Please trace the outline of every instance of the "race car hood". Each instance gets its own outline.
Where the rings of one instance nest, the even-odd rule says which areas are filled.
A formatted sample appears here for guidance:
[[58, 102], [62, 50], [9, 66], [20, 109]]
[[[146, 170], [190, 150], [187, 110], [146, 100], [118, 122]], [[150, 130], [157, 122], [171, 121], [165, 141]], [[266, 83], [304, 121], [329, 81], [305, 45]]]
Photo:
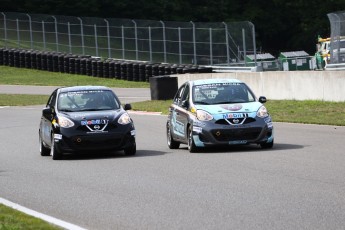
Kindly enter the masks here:
[[241, 103], [227, 104], [207, 105], [195, 105], [195, 109], [200, 109], [206, 111], [215, 117], [219, 116], [223, 116], [225, 114], [239, 113], [243, 113], [248, 114], [249, 117], [255, 117], [258, 110], [262, 105], [260, 102], [251, 102], [247, 103]]
[[108, 111], [110, 110], [104, 111], [92, 111], [72, 112], [67, 112], [61, 113], [65, 116], [75, 121], [89, 120], [100, 119], [105, 119], [111, 121], [112, 121], [121, 115], [124, 111], [125, 110], [118, 109], [120, 110], [116, 110]]

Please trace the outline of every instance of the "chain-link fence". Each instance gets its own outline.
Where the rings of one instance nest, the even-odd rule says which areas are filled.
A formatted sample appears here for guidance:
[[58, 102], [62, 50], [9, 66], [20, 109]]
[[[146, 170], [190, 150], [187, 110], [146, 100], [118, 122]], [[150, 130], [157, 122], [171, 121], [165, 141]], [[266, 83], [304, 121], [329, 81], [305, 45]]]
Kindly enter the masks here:
[[345, 63], [345, 11], [339, 11], [341, 12], [336, 12], [327, 14], [328, 17], [330, 22], [331, 27], [331, 31], [330, 52], [330, 63], [332, 64]]
[[245, 61], [245, 56], [249, 54], [256, 55], [255, 26], [250, 22], [221, 22], [215, 23], [181, 22], [142, 20], [131, 20], [127, 19], [60, 16], [6, 12], [1, 12], [0, 19], [0, 47], [28, 49], [44, 51], [51, 51], [118, 59], [183, 64], [206, 65], [228, 65]]

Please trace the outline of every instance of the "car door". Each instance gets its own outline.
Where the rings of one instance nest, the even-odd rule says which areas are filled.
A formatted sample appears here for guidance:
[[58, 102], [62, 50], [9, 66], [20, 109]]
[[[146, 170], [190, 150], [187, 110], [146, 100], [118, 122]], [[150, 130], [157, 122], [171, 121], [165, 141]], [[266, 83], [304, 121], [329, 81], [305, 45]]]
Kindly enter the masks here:
[[[54, 118], [54, 114], [44, 114], [42, 110], [41, 125], [41, 136], [44, 142], [50, 145], [51, 143], [52, 124], [52, 122]], [[45, 109], [52, 109], [52, 111], [54, 111], [56, 102], [57, 94], [57, 90], [53, 92], [48, 100]]]
[[172, 129], [174, 137], [185, 142], [187, 139], [187, 135], [188, 120], [189, 120], [188, 116], [189, 100], [190, 94], [189, 90], [190, 88], [189, 84], [185, 84], [180, 88], [176, 97], [173, 103], [177, 105], [173, 107], [172, 116]]

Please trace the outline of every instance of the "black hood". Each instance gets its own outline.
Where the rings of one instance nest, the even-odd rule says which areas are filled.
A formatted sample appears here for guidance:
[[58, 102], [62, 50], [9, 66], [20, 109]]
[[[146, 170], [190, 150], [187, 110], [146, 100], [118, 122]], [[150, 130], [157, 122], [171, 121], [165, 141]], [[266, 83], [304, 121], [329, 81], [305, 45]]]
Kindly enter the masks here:
[[125, 111], [123, 109], [120, 109], [116, 110], [109, 110], [91, 111], [71, 112], [64, 112], [60, 114], [62, 114], [73, 121], [91, 120], [98, 119], [105, 119], [111, 122], [112, 121], [120, 117]]

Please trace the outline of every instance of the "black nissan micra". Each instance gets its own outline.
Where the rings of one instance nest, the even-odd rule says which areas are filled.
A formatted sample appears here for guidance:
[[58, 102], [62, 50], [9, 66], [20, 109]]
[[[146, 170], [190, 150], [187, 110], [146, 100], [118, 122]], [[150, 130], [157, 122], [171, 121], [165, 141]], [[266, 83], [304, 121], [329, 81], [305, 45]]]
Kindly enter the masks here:
[[91, 152], [123, 150], [126, 155], [135, 155], [136, 151], [135, 128], [132, 120], [126, 110], [131, 110], [131, 104], [126, 104], [122, 107], [118, 98], [110, 88], [102, 86], [75, 86], [73, 87], [64, 87], [56, 89], [49, 98], [45, 108], [43, 109], [39, 128], [39, 148], [42, 156], [47, 156], [51, 155], [54, 160], [61, 159], [64, 153]]

